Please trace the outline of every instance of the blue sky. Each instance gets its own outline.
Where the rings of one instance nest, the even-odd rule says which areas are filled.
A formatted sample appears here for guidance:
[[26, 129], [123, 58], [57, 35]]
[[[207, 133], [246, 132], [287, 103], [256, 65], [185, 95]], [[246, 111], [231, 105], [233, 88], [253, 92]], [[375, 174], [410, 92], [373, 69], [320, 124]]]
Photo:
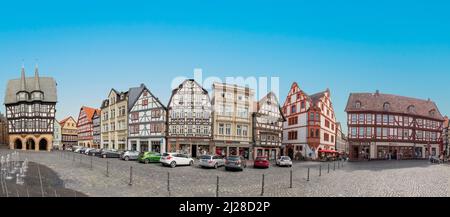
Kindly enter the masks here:
[[0, 77], [1, 83], [0, 94], [3, 98], [7, 80], [19, 76], [23, 58], [28, 75], [32, 75], [35, 59], [38, 59], [41, 75], [54, 77], [57, 81], [59, 99], [57, 117], [62, 118], [69, 115], [77, 117], [80, 105], [99, 106], [112, 87], [121, 90], [144, 83], [166, 104], [171, 92], [170, 83], [175, 76], [193, 77], [193, 68], [202, 68], [204, 76], [255, 76], [280, 77], [281, 86], [280, 95], [283, 102], [292, 82], [296, 81], [308, 93], [314, 93], [330, 87], [338, 120], [345, 122], [344, 106], [350, 92], [373, 92], [378, 89], [382, 92], [435, 100], [443, 114], [450, 114], [449, 89], [450, 69], [450, 3], [443, 1], [387, 1], [383, 0], [353, 1], [238, 1], [234, 0], [160, 1], [136, 1], [130, 0], [123, 3], [107, 1], [38, 1], [2, 2], [0, 9]]

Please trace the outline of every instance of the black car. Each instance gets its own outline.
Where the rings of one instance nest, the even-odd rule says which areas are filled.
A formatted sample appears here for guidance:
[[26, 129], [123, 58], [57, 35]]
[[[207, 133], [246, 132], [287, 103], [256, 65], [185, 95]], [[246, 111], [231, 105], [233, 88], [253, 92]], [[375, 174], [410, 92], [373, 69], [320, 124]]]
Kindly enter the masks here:
[[88, 155], [95, 156], [101, 156], [99, 155], [103, 152], [102, 151], [101, 149], [92, 149], [87, 152], [89, 153], [85, 153]]
[[121, 153], [115, 150], [103, 150], [100, 155], [103, 158], [120, 158], [120, 155]]

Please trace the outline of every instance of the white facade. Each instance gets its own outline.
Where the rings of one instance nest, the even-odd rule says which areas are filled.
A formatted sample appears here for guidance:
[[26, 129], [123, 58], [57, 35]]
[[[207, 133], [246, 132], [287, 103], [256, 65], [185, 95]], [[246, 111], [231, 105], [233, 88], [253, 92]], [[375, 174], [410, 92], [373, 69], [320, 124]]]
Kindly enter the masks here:
[[56, 149], [61, 149], [62, 147], [62, 128], [58, 121], [55, 121], [54, 125], [53, 142], [53, 148]]

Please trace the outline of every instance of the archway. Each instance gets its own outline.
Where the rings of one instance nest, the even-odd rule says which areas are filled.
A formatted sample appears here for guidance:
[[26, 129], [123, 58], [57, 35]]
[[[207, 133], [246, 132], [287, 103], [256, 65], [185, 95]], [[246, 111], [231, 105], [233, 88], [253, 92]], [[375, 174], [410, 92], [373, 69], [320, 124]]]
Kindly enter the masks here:
[[47, 149], [47, 145], [48, 143], [46, 139], [44, 138], [42, 138], [39, 143], [39, 150], [42, 151], [46, 151]]
[[21, 139], [17, 138], [14, 143], [14, 149], [22, 149], [22, 145], [23, 147]]
[[29, 138], [26, 142], [26, 149], [29, 150], [35, 150], [35, 142], [33, 138]]

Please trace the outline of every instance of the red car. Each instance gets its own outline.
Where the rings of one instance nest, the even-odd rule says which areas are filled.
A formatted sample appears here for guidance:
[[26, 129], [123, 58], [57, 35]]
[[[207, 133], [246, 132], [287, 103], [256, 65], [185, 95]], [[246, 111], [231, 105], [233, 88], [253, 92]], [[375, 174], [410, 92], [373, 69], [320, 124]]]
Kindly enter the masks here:
[[257, 157], [254, 162], [254, 167], [257, 168], [269, 168], [270, 163], [269, 162], [268, 158], [266, 157]]

